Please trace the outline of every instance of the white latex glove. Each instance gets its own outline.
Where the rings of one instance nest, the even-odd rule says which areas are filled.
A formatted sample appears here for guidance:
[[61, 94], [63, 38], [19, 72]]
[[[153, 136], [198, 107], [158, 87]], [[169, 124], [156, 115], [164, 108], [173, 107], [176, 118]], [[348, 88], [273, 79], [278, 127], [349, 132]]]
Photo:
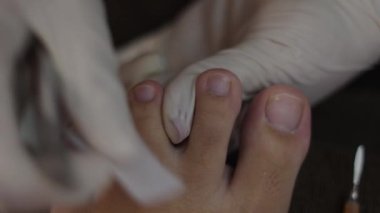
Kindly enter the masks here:
[[180, 142], [189, 134], [194, 108], [194, 82], [198, 74], [212, 68], [223, 68], [234, 72], [242, 81], [245, 97], [249, 98], [257, 91], [269, 85], [282, 83], [299, 87], [314, 103], [341, 86], [374, 63], [380, 55], [380, 0], [227, 0], [199, 0], [190, 8], [172, 25], [160, 32], [133, 44], [123, 51], [121, 58], [127, 71], [125, 77], [137, 80], [153, 76], [164, 76], [163, 80], [170, 80], [166, 89], [164, 104], [165, 126], [173, 142]]
[[[77, 202], [90, 198], [115, 176], [128, 191], [139, 201], [143, 203], [149, 203], [168, 196], [180, 188], [179, 181], [164, 169], [142, 142], [133, 125], [126, 100], [126, 95], [117, 73], [118, 68], [114, 53], [110, 43], [110, 37], [106, 26], [103, 5], [96, 0], [0, 0], [0, 162], [0, 205], [27, 209], [45, 206], [53, 202]], [[41, 173], [23, 147], [15, 117], [14, 100], [12, 88], [12, 76], [14, 72], [14, 64], [21, 54], [30, 33], [36, 34], [43, 43], [51, 56], [59, 78], [63, 86], [64, 100], [73, 119], [92, 149], [91, 153], [71, 153], [71, 162], [77, 187], [70, 189], [60, 188]]]

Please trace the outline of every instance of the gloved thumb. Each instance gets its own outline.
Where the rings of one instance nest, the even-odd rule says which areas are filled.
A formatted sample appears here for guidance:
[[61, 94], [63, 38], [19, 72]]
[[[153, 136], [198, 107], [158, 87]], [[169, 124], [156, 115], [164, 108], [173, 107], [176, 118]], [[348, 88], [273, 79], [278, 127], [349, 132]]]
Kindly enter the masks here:
[[369, 62], [365, 60], [352, 60], [348, 63], [341, 60], [325, 60], [328, 55], [322, 55], [328, 48], [323, 49], [318, 53], [318, 44], [314, 43], [304, 46], [306, 49], [313, 46], [317, 51], [303, 55], [301, 50], [294, 48], [298, 45], [289, 44], [289, 41], [261, 39], [256, 39], [253, 41], [247, 41], [240, 44], [233, 48], [224, 50], [215, 55], [193, 64], [189, 66], [175, 77], [168, 85], [165, 92], [164, 107], [164, 121], [166, 130], [173, 143], [179, 143], [189, 135], [194, 109], [195, 94], [194, 85], [196, 79], [199, 74], [210, 69], [218, 68], [228, 70], [232, 72], [239, 78], [242, 83], [244, 95], [245, 99], [252, 97], [254, 93], [263, 88], [275, 84], [290, 84], [302, 90], [314, 103], [334, 90], [358, 74], [358, 71], [368, 66]]

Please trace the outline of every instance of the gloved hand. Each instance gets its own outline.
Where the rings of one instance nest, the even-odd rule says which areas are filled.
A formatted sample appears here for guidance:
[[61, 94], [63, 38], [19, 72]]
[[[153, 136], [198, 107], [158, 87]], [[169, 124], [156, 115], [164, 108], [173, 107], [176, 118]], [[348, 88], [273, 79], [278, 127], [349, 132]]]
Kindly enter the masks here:
[[[153, 202], [156, 198], [161, 199], [180, 188], [180, 182], [160, 164], [142, 142], [133, 125], [126, 100], [126, 95], [117, 74], [118, 69], [113, 50], [110, 43], [110, 37], [106, 27], [104, 12], [100, 1], [88, 0], [0, 0], [0, 153], [0, 205], [27, 209], [45, 206], [52, 202], [76, 202], [91, 198], [109, 181], [111, 177], [116, 177], [139, 202], [146, 203]], [[14, 73], [14, 65], [22, 53], [27, 42], [29, 34], [35, 34], [42, 42], [51, 56], [60, 82], [62, 84], [63, 98], [71, 117], [92, 150], [83, 153], [71, 152], [69, 159], [75, 181], [75, 188], [65, 188], [54, 183], [39, 170], [32, 158], [26, 151], [20, 137], [19, 127], [16, 120], [14, 98], [12, 90], [12, 80]]]
[[256, 91], [273, 84], [290, 84], [302, 90], [314, 103], [338, 88], [375, 62], [380, 54], [380, 1], [374, 0], [260, 0], [201, 0], [196, 3], [171, 25], [162, 31], [139, 41], [124, 49], [121, 55], [128, 78], [138, 80], [149, 77], [160, 76], [168, 83], [165, 93], [164, 109], [166, 129], [173, 142], [178, 143], [189, 135], [194, 107], [194, 81], [199, 74], [211, 68], [223, 68], [234, 72], [242, 81], [245, 97], [249, 99]]

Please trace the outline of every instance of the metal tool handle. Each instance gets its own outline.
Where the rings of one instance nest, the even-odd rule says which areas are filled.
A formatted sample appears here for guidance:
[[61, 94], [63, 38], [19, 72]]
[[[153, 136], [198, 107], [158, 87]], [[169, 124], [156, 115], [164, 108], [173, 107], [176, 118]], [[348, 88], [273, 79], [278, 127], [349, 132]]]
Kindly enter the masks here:
[[350, 198], [350, 200], [346, 202], [344, 209], [344, 213], [360, 213], [360, 205], [358, 201], [354, 200], [351, 200]]

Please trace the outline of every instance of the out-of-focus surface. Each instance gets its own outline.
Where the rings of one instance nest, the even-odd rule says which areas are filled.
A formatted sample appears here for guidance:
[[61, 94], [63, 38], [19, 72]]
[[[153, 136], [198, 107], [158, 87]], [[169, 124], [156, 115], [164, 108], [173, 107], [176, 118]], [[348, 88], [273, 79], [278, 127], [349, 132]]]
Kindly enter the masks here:
[[360, 144], [366, 145], [366, 156], [364, 169], [360, 187], [359, 198], [361, 203], [362, 213], [374, 213], [380, 212], [380, 140], [379, 136], [380, 108], [380, 76], [378, 72], [379, 67], [375, 67], [354, 82], [319, 105], [314, 108], [313, 112], [314, 120], [312, 144], [309, 155], [302, 169], [297, 183], [292, 205], [291, 212], [311, 213], [324, 212], [342, 212], [344, 201], [347, 199], [351, 189], [353, 164], [356, 148]]
[[143, 0], [136, 1], [132, 0], [104, 0], [105, 2], [109, 20], [109, 24], [112, 32], [115, 45], [118, 46], [122, 45], [131, 40], [136, 38], [140, 35], [144, 35], [144, 33], [151, 32], [176, 17], [192, 0], [159, 0], [155, 1]]
[[[377, 71], [380, 67], [376, 67], [358, 79], [314, 108], [313, 113], [313, 136], [311, 149], [299, 176], [297, 183], [290, 212], [301, 213], [342, 212], [343, 205], [348, 196], [351, 188], [353, 161], [357, 145], [362, 144], [366, 145], [366, 160], [360, 189], [360, 199], [362, 207], [362, 213], [371, 213], [380, 212], [380, 129], [379, 125], [380, 121], [380, 73]], [[192, 0], [160, 0], [156, 1], [146, 0], [105, 0], [108, 13], [110, 26], [113, 34], [115, 46], [120, 46], [137, 37], [158, 28], [176, 16]]]

